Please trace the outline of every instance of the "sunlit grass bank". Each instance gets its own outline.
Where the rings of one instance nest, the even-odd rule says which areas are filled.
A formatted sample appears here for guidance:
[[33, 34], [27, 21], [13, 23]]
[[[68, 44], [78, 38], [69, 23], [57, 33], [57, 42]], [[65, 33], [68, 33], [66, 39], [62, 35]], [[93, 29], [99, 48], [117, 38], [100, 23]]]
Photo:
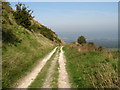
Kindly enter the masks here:
[[[4, 45], [3, 50], [3, 68], [2, 66], [3, 70], [3, 87], [13, 87], [13, 85], [17, 80], [21, 78], [35, 66], [40, 59], [41, 59], [51, 51], [54, 47], [51, 43], [51, 46], [49, 41], [48, 41], [43, 37], [41, 37], [41, 43], [38, 43], [40, 42], [36, 40], [34, 36], [32, 37], [31, 38], [31, 39], [26, 37], [20, 44], [16, 46], [12, 45], [11, 46], [7, 45]], [[44, 41], [45, 40], [47, 41]], [[42, 43], [43, 42], [45, 43]]]
[[118, 60], [116, 55], [116, 57], [112, 55], [109, 55], [109, 54], [98, 51], [91, 51], [81, 52], [77, 50], [79, 49], [74, 47], [74, 48], [67, 46], [65, 47], [64, 48], [65, 54], [67, 61], [67, 66], [66, 64], [67, 70], [70, 78], [71, 84], [72, 82], [72, 87], [77, 88], [113, 88], [118, 87], [118, 66], [117, 62]]

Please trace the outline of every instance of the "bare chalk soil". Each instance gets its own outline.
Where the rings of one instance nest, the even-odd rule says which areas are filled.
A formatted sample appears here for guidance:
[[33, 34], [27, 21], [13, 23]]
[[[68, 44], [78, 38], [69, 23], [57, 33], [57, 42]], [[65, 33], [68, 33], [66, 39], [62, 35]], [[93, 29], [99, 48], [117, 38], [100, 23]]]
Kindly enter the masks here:
[[58, 60], [59, 64], [59, 72], [58, 85], [59, 88], [70, 88], [71, 86], [69, 82], [68, 75], [68, 73], [67, 73], [65, 65], [66, 65], [66, 61], [63, 50], [62, 47], [63, 49], [63, 45], [60, 49], [59, 62]]
[[57, 50], [57, 52], [53, 60], [52, 60], [50, 68], [48, 69], [47, 76], [45, 80], [42, 88], [52, 88], [51, 86], [52, 80], [53, 82], [53, 77], [52, 76], [54, 72], [55, 68], [54, 70], [56, 64], [59, 57], [59, 52]]

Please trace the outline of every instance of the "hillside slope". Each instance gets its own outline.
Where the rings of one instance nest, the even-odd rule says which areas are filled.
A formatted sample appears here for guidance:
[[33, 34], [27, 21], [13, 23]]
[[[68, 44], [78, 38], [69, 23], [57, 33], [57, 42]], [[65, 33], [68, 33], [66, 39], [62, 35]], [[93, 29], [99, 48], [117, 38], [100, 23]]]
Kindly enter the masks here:
[[2, 38], [3, 46], [2, 44], [3, 49], [2, 51], [3, 63], [2, 68], [3, 66], [3, 81], [2, 79], [3, 88], [6, 88], [13, 87], [15, 82], [25, 75], [28, 72], [37, 64], [38, 60], [42, 58], [53, 49], [56, 45], [61, 44], [61, 40], [59, 39], [55, 33], [46, 27], [38, 23], [37, 21], [33, 20], [32, 21], [32, 29], [31, 31], [17, 24], [15, 18], [13, 14], [15, 11], [10, 7], [9, 3], [4, 3], [6, 2], [2, 3]]

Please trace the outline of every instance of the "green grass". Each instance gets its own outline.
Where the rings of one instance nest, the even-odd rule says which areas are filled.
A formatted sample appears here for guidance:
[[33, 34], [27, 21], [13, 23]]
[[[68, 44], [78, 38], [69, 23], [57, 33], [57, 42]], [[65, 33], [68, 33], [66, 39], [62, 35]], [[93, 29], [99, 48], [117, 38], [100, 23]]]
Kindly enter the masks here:
[[[54, 88], [58, 88], [58, 80], [59, 72], [58, 67], [59, 69], [59, 65], [58, 61], [57, 61], [55, 66], [53, 75], [52, 76], [53, 79], [51, 83], [51, 87]], [[58, 52], [60, 53], [60, 48], [58, 49], [59, 51]]]
[[[59, 48], [58, 47], [55, 53], [54, 53], [50, 59], [51, 60], [48, 60], [44, 67], [43, 67], [41, 71], [36, 78], [31, 84], [29, 87], [30, 88], [41, 88], [44, 82], [47, 75], [48, 70], [51, 65], [51, 63], [55, 56], [58, 51]], [[55, 73], [54, 75], [56, 76]], [[55, 69], [56, 69], [56, 68], [55, 67]]]
[[[59, 69], [58, 71], [59, 65], [58, 60], [57, 60], [54, 70], [54, 72], [52, 76], [53, 80], [52, 78], [51, 85], [51, 87], [54, 88], [58, 88], [58, 81], [59, 73]], [[60, 53], [60, 47], [58, 47], [58, 53]]]
[[[3, 50], [3, 87], [13, 87], [13, 85], [17, 80], [21, 78], [25, 75], [26, 75], [27, 72], [31, 71], [33, 67], [37, 64], [37, 62], [41, 59], [53, 49], [53, 47], [48, 46], [49, 44], [48, 45], [40, 46], [40, 43], [37, 43], [37, 42], [33, 40], [29, 42], [27, 43], [26, 43], [27, 41], [26, 42], [22, 42], [21, 44], [16, 47], [17, 46], [8, 46], [4, 47], [8, 50]], [[30, 44], [28, 45], [27, 45], [28, 43]]]
[[67, 65], [66, 65], [69, 76], [69, 78], [72, 84], [72, 87], [77, 88], [113, 88], [117, 87], [118, 82], [117, 81], [118, 77], [117, 79], [117, 74], [116, 69], [118, 69], [117, 66], [117, 59], [115, 59], [111, 57], [107, 56], [109, 55], [104, 55], [104, 53], [98, 51], [94, 51], [80, 52], [76, 49], [78, 48], [72, 48], [68, 46], [67, 46], [65, 47], [64, 48], [65, 54], [67, 61]]

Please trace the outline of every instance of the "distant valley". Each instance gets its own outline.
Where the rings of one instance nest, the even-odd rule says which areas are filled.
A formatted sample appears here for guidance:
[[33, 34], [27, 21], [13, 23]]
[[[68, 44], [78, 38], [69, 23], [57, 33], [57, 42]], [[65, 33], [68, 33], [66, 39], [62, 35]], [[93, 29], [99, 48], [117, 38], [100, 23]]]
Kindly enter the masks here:
[[[93, 42], [98, 45], [106, 48], [118, 48], [118, 40], [116, 39], [110, 39], [112, 40], [108, 39], [95, 39], [91, 40], [86, 40], [89, 42]], [[68, 43], [74, 42], [77, 41], [72, 38], [68, 39], [66, 38], [62, 38], [64, 41]]]
[[93, 39], [95, 40], [90, 40], [96, 43], [98, 45], [108, 48], [118, 48], [118, 40], [116, 39], [110, 39], [112, 40], [106, 39]]

